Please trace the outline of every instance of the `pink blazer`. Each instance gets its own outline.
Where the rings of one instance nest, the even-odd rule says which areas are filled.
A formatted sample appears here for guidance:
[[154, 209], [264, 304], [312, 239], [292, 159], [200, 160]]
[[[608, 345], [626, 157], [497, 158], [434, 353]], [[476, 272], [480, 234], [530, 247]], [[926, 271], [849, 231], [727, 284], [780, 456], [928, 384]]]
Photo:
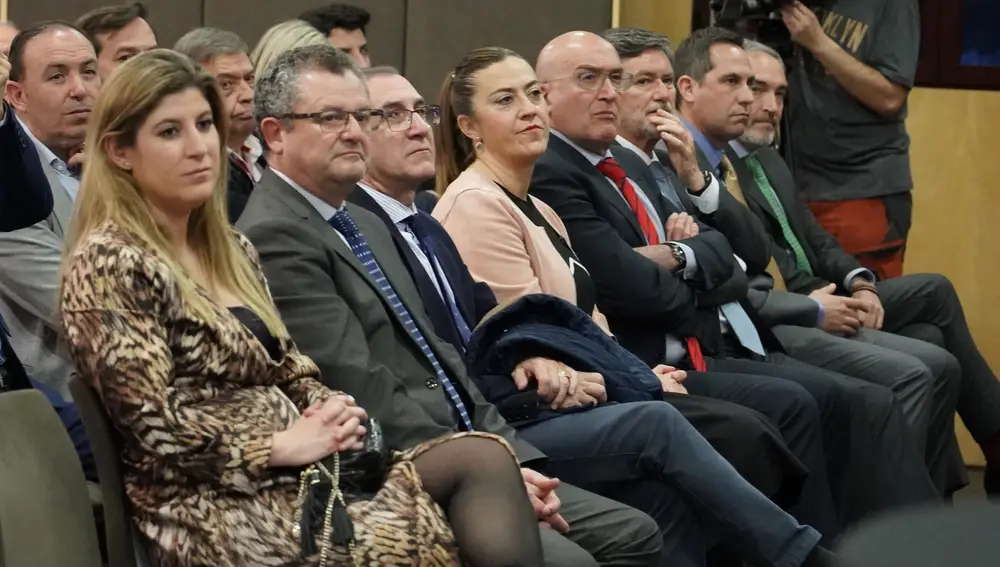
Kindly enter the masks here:
[[[543, 228], [537, 226], [518, 208], [494, 181], [476, 172], [467, 169], [450, 185], [433, 210], [433, 216], [442, 224], [456, 244], [463, 260], [475, 280], [486, 282], [502, 304], [527, 294], [542, 293], [553, 295], [576, 304], [576, 291], [574, 279], [565, 261], [560, 255]], [[554, 230], [569, 242], [564, 224], [559, 217], [548, 205], [536, 198], [529, 197]], [[607, 321], [595, 307], [593, 318], [605, 331], [609, 331]]]

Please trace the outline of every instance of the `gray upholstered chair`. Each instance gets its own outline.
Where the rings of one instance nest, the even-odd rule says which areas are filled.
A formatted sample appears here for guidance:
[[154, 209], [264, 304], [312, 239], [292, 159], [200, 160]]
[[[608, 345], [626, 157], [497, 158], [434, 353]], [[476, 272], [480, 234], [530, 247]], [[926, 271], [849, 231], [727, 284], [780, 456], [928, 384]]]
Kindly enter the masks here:
[[7, 567], [33, 567], [52, 566], [101, 567], [101, 560], [93, 509], [82, 467], [75, 449], [58, 416], [44, 395], [34, 390], [21, 390], [0, 394], [0, 565]]
[[118, 433], [109, 419], [101, 401], [96, 392], [75, 374], [70, 380], [69, 389], [77, 405], [87, 433], [96, 462], [103, 500], [104, 524], [108, 567], [146, 567], [152, 564], [134, 527], [132, 520], [131, 507], [125, 491], [120, 457], [121, 453], [121, 443]]

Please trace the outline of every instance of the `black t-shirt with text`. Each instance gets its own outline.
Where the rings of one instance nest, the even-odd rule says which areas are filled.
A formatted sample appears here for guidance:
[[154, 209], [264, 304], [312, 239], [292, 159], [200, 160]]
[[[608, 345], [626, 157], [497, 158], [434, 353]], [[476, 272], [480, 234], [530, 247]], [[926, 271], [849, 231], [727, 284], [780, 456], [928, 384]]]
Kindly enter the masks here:
[[[906, 192], [912, 188], [909, 155], [909, 138], [905, 128], [906, 105], [893, 117], [885, 118], [863, 105], [836, 82], [810, 53], [799, 48], [789, 73], [790, 90], [786, 118], [789, 122], [793, 168], [801, 196], [808, 201], [837, 201], [870, 198]], [[919, 0], [820, 0], [810, 2], [825, 32], [849, 53], [893, 82], [910, 89], [913, 85], [919, 50]]]

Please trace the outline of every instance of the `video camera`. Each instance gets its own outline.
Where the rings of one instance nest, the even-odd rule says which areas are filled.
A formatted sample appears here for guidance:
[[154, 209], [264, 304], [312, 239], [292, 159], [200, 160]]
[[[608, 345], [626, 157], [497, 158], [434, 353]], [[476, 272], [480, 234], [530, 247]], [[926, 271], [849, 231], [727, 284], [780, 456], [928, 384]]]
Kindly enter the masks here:
[[753, 39], [773, 48], [788, 62], [793, 56], [794, 46], [789, 33], [777, 12], [784, 6], [790, 4], [794, 0], [711, 0], [710, 5], [714, 25], [733, 30], [748, 38]]
[[783, 6], [792, 3], [792, 0], [711, 0], [710, 5], [712, 10], [717, 16], [718, 22], [731, 21], [737, 21], [746, 18], [756, 16], [762, 16], [766, 18], [769, 14], [778, 10]]

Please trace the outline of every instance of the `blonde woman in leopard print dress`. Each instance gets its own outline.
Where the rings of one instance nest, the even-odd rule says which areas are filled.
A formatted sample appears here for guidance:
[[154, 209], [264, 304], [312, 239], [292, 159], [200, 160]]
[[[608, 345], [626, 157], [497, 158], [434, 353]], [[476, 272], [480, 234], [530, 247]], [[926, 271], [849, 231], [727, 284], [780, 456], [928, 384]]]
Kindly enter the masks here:
[[65, 337], [79, 373], [97, 391], [122, 440], [126, 488], [138, 528], [158, 564], [165, 567], [219, 567], [349, 565], [491, 566], [542, 565], [537, 525], [516, 462], [502, 438], [475, 432], [441, 438], [395, 456], [381, 489], [370, 499], [349, 502], [346, 510], [354, 531], [349, 545], [337, 545], [317, 535], [315, 553], [303, 552], [297, 520], [300, 472], [314, 463], [360, 446], [365, 434], [366, 415], [347, 395], [325, 388], [312, 361], [297, 351], [277, 314], [252, 246], [226, 221], [224, 160], [227, 152], [220, 138], [231, 104], [222, 98], [212, 78], [180, 54], [158, 49], [124, 63], [105, 85], [90, 122], [84, 176], [66, 245], [59, 309]]

